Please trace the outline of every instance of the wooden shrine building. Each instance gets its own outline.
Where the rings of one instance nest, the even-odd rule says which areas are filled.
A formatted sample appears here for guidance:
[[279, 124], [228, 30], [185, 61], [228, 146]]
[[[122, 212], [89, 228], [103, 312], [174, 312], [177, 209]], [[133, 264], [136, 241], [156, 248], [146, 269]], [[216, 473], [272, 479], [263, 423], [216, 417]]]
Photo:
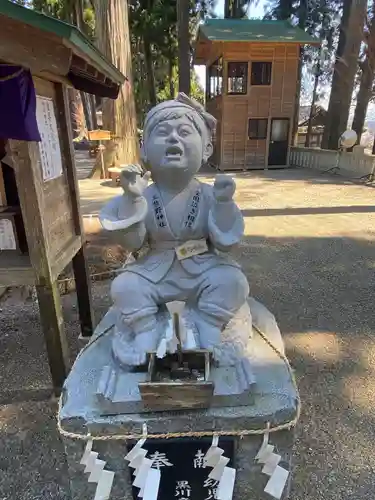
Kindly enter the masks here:
[[194, 65], [206, 65], [206, 109], [218, 119], [214, 153], [210, 161], [221, 170], [245, 169], [260, 169], [287, 165], [295, 115], [298, 110], [297, 80], [301, 45], [321, 43], [302, 30], [284, 21], [278, 21], [219, 19], [210, 19], [199, 27], [196, 43]]
[[72, 262], [77, 291], [79, 315], [83, 336], [91, 336], [94, 327], [91, 305], [90, 279], [85, 256], [85, 237], [83, 232], [73, 148], [71, 124], [67, 93], [69, 86], [99, 96], [115, 99], [125, 78], [90, 42], [77, 28], [11, 2], [4, 0], [0, 3], [0, 204], [0, 286], [35, 285], [39, 304], [41, 323], [45, 338], [53, 385], [58, 393], [69, 370], [69, 361], [57, 280], [62, 271]]

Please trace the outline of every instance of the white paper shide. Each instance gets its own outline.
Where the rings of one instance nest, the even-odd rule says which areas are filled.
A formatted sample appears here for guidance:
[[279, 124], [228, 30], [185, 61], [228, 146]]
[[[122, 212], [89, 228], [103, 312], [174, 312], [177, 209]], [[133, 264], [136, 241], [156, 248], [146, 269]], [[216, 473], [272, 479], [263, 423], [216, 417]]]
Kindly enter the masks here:
[[36, 114], [37, 122], [41, 138], [39, 143], [40, 159], [43, 178], [44, 181], [48, 181], [61, 176], [63, 171], [62, 168], [62, 161], [57, 126], [53, 103], [52, 99], [40, 96], [37, 96]]

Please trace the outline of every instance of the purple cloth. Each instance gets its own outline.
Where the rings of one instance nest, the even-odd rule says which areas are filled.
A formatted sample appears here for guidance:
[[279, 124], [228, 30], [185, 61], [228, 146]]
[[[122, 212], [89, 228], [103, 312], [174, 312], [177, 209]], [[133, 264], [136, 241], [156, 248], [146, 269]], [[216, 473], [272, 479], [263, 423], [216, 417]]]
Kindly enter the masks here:
[[41, 139], [36, 120], [36, 96], [33, 81], [30, 71], [17, 66], [0, 64], [0, 138], [7, 139], [12, 139], [28, 141], [40, 141]]

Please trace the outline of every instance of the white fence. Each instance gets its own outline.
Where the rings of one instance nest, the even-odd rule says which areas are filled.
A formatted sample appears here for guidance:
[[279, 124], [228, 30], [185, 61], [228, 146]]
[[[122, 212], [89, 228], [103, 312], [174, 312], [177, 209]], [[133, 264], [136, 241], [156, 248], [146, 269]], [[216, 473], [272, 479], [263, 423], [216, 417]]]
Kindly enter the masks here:
[[293, 147], [291, 149], [289, 162], [291, 166], [295, 166], [314, 169], [322, 171], [330, 169], [337, 166], [338, 168], [337, 173], [350, 178], [359, 178], [363, 176], [374, 174], [375, 166], [375, 155], [368, 155], [363, 153], [363, 151], [349, 152], [340, 152], [315, 148]]

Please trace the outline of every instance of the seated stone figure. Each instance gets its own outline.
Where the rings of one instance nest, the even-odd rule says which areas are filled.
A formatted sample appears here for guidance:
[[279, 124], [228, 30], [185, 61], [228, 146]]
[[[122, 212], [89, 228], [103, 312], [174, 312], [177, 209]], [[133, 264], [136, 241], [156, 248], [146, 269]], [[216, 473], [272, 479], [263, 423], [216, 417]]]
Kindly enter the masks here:
[[[182, 300], [187, 303], [198, 334], [198, 347], [213, 350], [221, 343], [223, 330], [241, 308], [246, 307], [249, 290], [248, 282], [237, 263], [227, 254], [240, 241], [244, 231], [243, 216], [233, 200], [236, 183], [227, 175], [217, 175], [213, 186], [198, 181], [194, 176], [213, 153], [212, 136], [216, 123], [215, 118], [206, 112], [200, 104], [180, 93], [175, 100], [161, 103], [149, 111], [144, 124], [142, 154], [148, 172], [143, 177], [140, 167], [132, 166], [121, 172], [121, 183], [124, 193], [111, 200], [101, 211], [100, 220], [105, 229], [118, 231], [124, 246], [130, 251], [136, 251], [148, 243], [149, 251], [145, 256], [126, 266], [125, 270], [112, 283], [111, 294], [118, 317], [116, 328], [115, 356], [124, 364], [135, 365], [145, 363], [147, 351], [155, 351], [163, 333], [159, 314], [165, 303]], [[150, 175], [154, 183], [149, 185]]]

